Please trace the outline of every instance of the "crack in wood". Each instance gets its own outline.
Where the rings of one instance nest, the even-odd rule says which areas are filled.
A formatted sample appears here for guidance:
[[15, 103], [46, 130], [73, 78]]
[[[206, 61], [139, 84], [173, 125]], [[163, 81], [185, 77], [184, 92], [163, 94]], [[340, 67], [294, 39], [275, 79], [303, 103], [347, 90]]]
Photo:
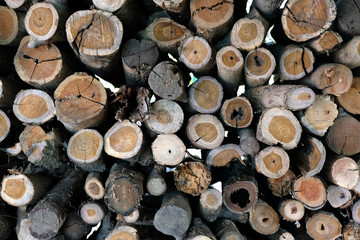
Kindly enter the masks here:
[[192, 17], [201, 11], [206, 9], [211, 11], [215, 8], [224, 4], [229, 4], [233, 5], [234, 4], [233, 1], [224, 0], [222, 1], [217, 3], [213, 5], [208, 7], [204, 6], [200, 7], [196, 9], [195, 10], [192, 14]]

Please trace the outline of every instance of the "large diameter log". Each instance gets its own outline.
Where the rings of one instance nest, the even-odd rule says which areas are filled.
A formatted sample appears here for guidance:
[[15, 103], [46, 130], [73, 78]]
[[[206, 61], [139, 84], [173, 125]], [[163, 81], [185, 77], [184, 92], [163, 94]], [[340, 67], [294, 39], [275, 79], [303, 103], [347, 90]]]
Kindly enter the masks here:
[[70, 75], [72, 71], [70, 69], [63, 59], [61, 53], [57, 47], [52, 43], [34, 48], [29, 48], [28, 45], [30, 38], [28, 35], [21, 40], [17, 52], [14, 58], [14, 63], [16, 71], [18, 75], [24, 82], [37, 88], [48, 89], [54, 90], [66, 77]]
[[345, 208], [352, 204], [352, 195], [350, 190], [338, 186], [332, 185], [331, 185], [327, 187], [327, 199], [330, 204], [333, 208]]
[[85, 73], [75, 73], [64, 80], [55, 90], [54, 95], [57, 119], [64, 124], [64, 125], [71, 133], [81, 129], [97, 126], [102, 122], [106, 112], [107, 106], [107, 97], [105, 89], [99, 80]]
[[285, 175], [286, 173], [289, 169], [290, 163], [290, 159], [288, 155], [282, 148], [278, 147], [267, 147], [260, 151], [255, 157], [256, 170], [260, 173], [270, 178], [279, 178]]
[[292, 190], [292, 184], [296, 176], [292, 170], [291, 172], [290, 168], [282, 177], [278, 178], [268, 178], [268, 186], [272, 193], [272, 194], [281, 198], [285, 196], [290, 194]]
[[105, 184], [105, 189], [106, 193], [104, 199], [107, 206], [110, 210], [119, 214], [124, 215], [128, 215], [134, 211], [134, 209], [138, 207], [142, 198], [144, 194], [143, 184], [144, 180], [144, 176], [140, 172], [129, 169], [124, 167], [119, 164], [115, 164], [110, 170], [110, 174]]
[[156, 164], [154, 164], [154, 166], [147, 179], [146, 186], [146, 188], [149, 194], [153, 196], [158, 196], [162, 195], [166, 192], [167, 188], [166, 177], [166, 167], [162, 165]]
[[84, 189], [86, 193], [91, 199], [95, 200], [99, 200], [103, 198], [105, 194], [105, 190], [103, 184], [103, 183], [101, 180], [100, 173], [94, 172], [90, 172], [87, 176], [85, 181], [84, 188]]
[[115, 16], [108, 12], [99, 10], [85, 10], [81, 11], [78, 11], [72, 14], [66, 21], [66, 33], [67, 39], [76, 54], [84, 64], [88, 66], [92, 70], [102, 73], [107, 72], [116, 67], [117, 57], [123, 35], [123, 26], [119, 19]]
[[334, 61], [336, 62], [344, 65], [351, 69], [352, 69], [356, 68], [360, 66], [360, 36], [356, 36], [351, 39], [351, 40], [347, 42], [338, 50], [334, 53]]
[[193, 25], [197, 28], [197, 33], [206, 39], [210, 40], [221, 37], [229, 31], [232, 25], [233, 16], [234, 12], [234, 5], [233, 0], [228, 1], [216, 0], [209, 1], [199, 0], [191, 0], [190, 3], [191, 20]]
[[216, 238], [213, 234], [208, 226], [199, 218], [195, 218], [192, 223], [186, 235], [185, 239], [188, 240], [196, 240], [200, 239], [207, 240], [216, 240]]
[[208, 222], [214, 222], [218, 217], [221, 211], [222, 205], [223, 207], [223, 202], [222, 193], [218, 190], [213, 188], [209, 188], [200, 195], [199, 202], [201, 216]]
[[0, 30], [1, 28], [0, 34], [1, 32], [0, 39], [0, 45], [4, 45], [17, 46], [22, 38], [26, 35], [26, 32], [24, 26], [24, 20], [25, 14], [22, 12], [17, 12], [14, 10], [10, 8], [8, 8], [4, 6], [0, 6]]
[[304, 217], [305, 211], [304, 205], [300, 202], [296, 200], [292, 199], [283, 199], [279, 205], [279, 212], [282, 218], [283, 219], [290, 222], [295, 222], [299, 221]]
[[226, 99], [223, 104], [220, 111], [220, 116], [222, 120], [225, 124], [227, 126], [235, 128], [244, 128], [248, 127], [251, 123], [253, 119], [253, 111], [252, 106], [246, 97], [242, 97], [238, 96], [240, 97], [235, 97], [230, 99]]
[[322, 34], [321, 34], [319, 38], [311, 40], [309, 43], [309, 46], [315, 53], [320, 54], [325, 54], [329, 55], [329, 54], [337, 49], [343, 41], [343, 38], [337, 32], [331, 31], [327, 31]]
[[280, 226], [280, 218], [276, 211], [269, 205], [265, 202], [261, 201], [258, 201], [250, 211], [249, 222], [251, 227], [256, 231], [261, 234], [266, 235], [275, 234], [273, 233], [277, 232]]
[[258, 140], [266, 144], [270, 145], [274, 145], [279, 143], [286, 150], [295, 148], [300, 140], [302, 130], [301, 126], [299, 122], [296, 118], [291, 111], [283, 108], [270, 108], [263, 111], [258, 123], [256, 136]]
[[239, 146], [242, 151], [247, 154], [253, 157], [260, 151], [260, 145], [257, 139], [256, 138], [255, 130], [251, 128], [241, 128], [243, 129], [238, 129], [238, 134], [240, 139], [240, 143]]
[[162, 135], [159, 135], [153, 142], [151, 147], [154, 160], [159, 164], [162, 165], [171, 166], [175, 166], [182, 162], [185, 157], [186, 149], [186, 147], [183, 142], [177, 135], [173, 134], [166, 134]]
[[315, 214], [306, 222], [306, 226], [307, 232], [312, 238], [320, 240], [334, 240], [341, 236], [341, 232], [342, 226], [340, 222], [332, 213], [322, 211]]
[[225, 144], [209, 151], [207, 156], [206, 157], [206, 163], [208, 166], [215, 167], [224, 167], [229, 165], [231, 161], [236, 160], [243, 161], [241, 160], [245, 158], [246, 154], [237, 144]]
[[173, 192], [167, 193], [163, 199], [162, 204], [160, 208], [156, 213], [154, 219], [154, 225], [157, 230], [167, 235], [176, 236], [174, 237], [179, 237], [184, 236], [190, 225], [192, 217], [192, 213], [190, 205], [188, 200], [182, 193], [175, 191]]
[[298, 42], [303, 42], [316, 37], [327, 30], [331, 25], [336, 16], [336, 6], [335, 1], [331, 0], [320, 0], [322, 1], [308, 0], [304, 1], [300, 0], [291, 0], [286, 3], [281, 19], [282, 26], [287, 37], [292, 40]]
[[6, 114], [6, 113], [1, 110], [0, 111], [0, 142], [1, 142], [7, 137], [10, 132], [11, 124], [10, 120]]
[[105, 216], [107, 212], [107, 208], [101, 204], [96, 202], [88, 201], [87, 201], [82, 203], [79, 210], [79, 214], [81, 217], [87, 224], [92, 225], [97, 225]]
[[29, 214], [29, 219], [31, 222], [31, 226], [30, 231], [32, 236], [36, 238], [43, 239], [48, 239], [55, 236], [59, 231], [64, 222], [67, 215], [70, 204], [72, 199], [74, 199], [76, 193], [81, 189], [85, 175], [84, 173], [78, 170], [73, 169], [68, 171], [67, 171], [60, 181], [59, 181], [41, 201], [39, 201]]
[[358, 10], [359, 6], [359, 1], [355, 0], [344, 0], [340, 1], [337, 1], [337, 17], [335, 21], [335, 25], [341, 34], [348, 38], [351, 37], [360, 35], [360, 30], [359, 25], [360, 15]]
[[225, 218], [220, 218], [222, 219], [218, 219], [213, 225], [213, 230], [216, 237], [220, 240], [244, 240], [246, 239], [240, 232], [234, 223], [230, 220]]
[[354, 114], [360, 114], [360, 107], [358, 103], [360, 102], [360, 93], [359, 95], [360, 89], [360, 77], [353, 77], [352, 85], [351, 86], [349, 90], [341, 95], [336, 97], [338, 103], [348, 112]]

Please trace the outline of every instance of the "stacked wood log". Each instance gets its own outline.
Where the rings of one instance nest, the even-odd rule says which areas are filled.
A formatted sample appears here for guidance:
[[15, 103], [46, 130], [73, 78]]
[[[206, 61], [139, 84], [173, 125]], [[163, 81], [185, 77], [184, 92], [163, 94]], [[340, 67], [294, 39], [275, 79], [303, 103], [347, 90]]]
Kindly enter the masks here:
[[40, 240], [51, 239], [186, 239], [190, 240], [237, 239], [360, 239], [360, 24], [360, 0], [83, 0], [0, 0], [0, 208], [0, 239]]

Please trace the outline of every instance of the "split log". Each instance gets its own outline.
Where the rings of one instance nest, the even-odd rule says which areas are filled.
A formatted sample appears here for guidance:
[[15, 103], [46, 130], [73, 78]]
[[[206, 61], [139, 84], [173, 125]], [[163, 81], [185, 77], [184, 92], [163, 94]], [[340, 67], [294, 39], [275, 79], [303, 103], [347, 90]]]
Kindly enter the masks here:
[[149, 194], [153, 196], [160, 196], [164, 194], [165, 193], [167, 189], [166, 176], [165, 177], [166, 171], [166, 167], [162, 165], [156, 164], [154, 164], [154, 166], [147, 179], [146, 188]]
[[25, 14], [22, 12], [13, 10], [13, 9], [4, 6], [0, 6], [0, 26], [1, 32], [0, 41], [0, 45], [7, 45], [17, 47], [22, 38], [26, 35], [25, 27], [24, 26], [24, 22]]
[[360, 224], [359, 224], [355, 222], [350, 220], [343, 228], [342, 233], [343, 231], [343, 236], [344, 240], [354, 240], [360, 238]]
[[329, 148], [336, 153], [340, 155], [351, 156], [360, 152], [360, 122], [352, 116], [348, 115], [344, 115], [336, 118], [333, 124], [329, 129], [326, 135], [326, 143]]
[[[0, 107], [3, 108], [12, 108], [16, 95], [18, 92], [19, 86], [21, 86], [21, 85], [20, 81], [17, 81], [17, 79], [10, 77], [6, 78], [0, 77]], [[0, 60], [0, 66], [4, 66]]]
[[246, 239], [240, 232], [234, 223], [230, 220], [225, 218], [220, 218], [222, 219], [218, 219], [213, 225], [213, 230], [217, 239], [222, 240], [244, 240]]
[[348, 112], [354, 114], [360, 114], [360, 107], [358, 104], [360, 101], [360, 93], [359, 95], [360, 89], [360, 77], [353, 77], [352, 85], [351, 86], [349, 90], [341, 95], [336, 97], [337, 101], [340, 105], [342, 107]]
[[251, 103], [255, 110], [259, 110], [263, 111], [267, 108], [277, 107], [281, 107], [286, 108], [292, 111], [296, 111], [308, 108], [310, 106], [314, 103], [316, 95], [313, 90], [308, 87], [301, 85], [285, 85], [273, 84], [275, 85], [270, 85], [251, 88], [246, 91], [246, 95]]
[[272, 240], [295, 240], [294, 236], [289, 232], [281, 228], [279, 228], [279, 230], [275, 233], [267, 236], [267, 239]]
[[6, 114], [7, 113], [3, 112], [0, 108], [0, 142], [1, 142], [6, 139], [6, 138], [10, 132], [11, 125], [11, 121], [10, 120]]
[[214, 222], [218, 217], [220, 213], [223, 203], [222, 193], [218, 190], [213, 188], [208, 188], [207, 190], [202, 193], [201, 194], [199, 200], [200, 212], [202, 217], [208, 222]]
[[105, 184], [105, 191], [106, 191], [104, 199], [107, 206], [110, 210], [119, 214], [124, 215], [128, 215], [134, 211], [134, 209], [138, 207], [142, 198], [144, 194], [143, 185], [144, 178], [142, 173], [130, 169], [120, 165], [121, 164], [114, 164], [110, 171], [110, 174]]
[[189, 0], [154, 0], [153, 2], [158, 6], [167, 11], [175, 13], [185, 15], [183, 14], [187, 14], [188, 9], [189, 5]]
[[335, 62], [342, 64], [346, 66], [351, 69], [355, 68], [360, 67], [360, 36], [356, 36], [351, 39], [351, 40], [347, 42], [338, 50], [334, 53], [334, 58]]
[[272, 194], [281, 198], [285, 196], [290, 194], [292, 190], [292, 184], [296, 176], [292, 170], [291, 172], [290, 168], [282, 177], [278, 178], [268, 178], [268, 184], [270, 191], [271, 189]]
[[359, 224], [360, 224], [360, 202], [359, 200], [355, 202], [352, 207], [352, 217], [353, 221]]
[[341, 232], [342, 226], [338, 219], [331, 213], [322, 211], [315, 214], [306, 222], [306, 226], [307, 232], [312, 238], [320, 240], [334, 240], [339, 237], [341, 236]]
[[222, 124], [215, 116], [207, 114], [196, 114], [191, 117], [188, 121], [186, 129], [186, 133], [189, 140], [190, 140], [191, 144], [198, 148], [207, 149], [213, 149], [219, 147], [223, 141], [225, 133], [224, 128]]
[[312, 72], [302, 79], [302, 83], [314, 88], [322, 90], [323, 94], [329, 94], [339, 96], [347, 92], [350, 88], [352, 84], [353, 75], [350, 69], [344, 65], [340, 64], [332, 63], [323, 64], [318, 67]]
[[294, 181], [292, 187], [292, 196], [297, 200], [303, 203], [304, 207], [311, 210], [318, 210], [322, 208], [325, 204], [327, 200], [326, 188], [324, 182], [320, 178], [315, 176], [307, 178], [303, 176], [299, 176]]
[[285, 175], [286, 173], [289, 169], [290, 163], [290, 159], [288, 155], [282, 148], [278, 147], [266, 147], [257, 154], [256, 154], [255, 158], [256, 170], [260, 173], [270, 178], [279, 178]]
[[258, 123], [256, 136], [258, 140], [266, 144], [270, 145], [274, 145], [280, 143], [283, 148], [287, 150], [295, 148], [297, 146], [300, 139], [302, 130], [301, 126], [299, 122], [296, 118], [291, 111], [283, 108], [273, 107], [275, 108], [269, 108], [263, 111]]
[[124, 69], [125, 77], [125, 82], [126, 86], [131, 87], [137, 87], [146, 85], [151, 71], [156, 64], [159, 57], [159, 52], [157, 48], [155, 43], [150, 40], [143, 40], [129, 39], [124, 45], [121, 52], [122, 64]]
[[[175, 191], [167, 193], [163, 199], [162, 204], [160, 208], [156, 213], [154, 219], [154, 225], [157, 230], [167, 235], [170, 235], [176, 237], [180, 237], [184, 236], [188, 229], [190, 225], [192, 217], [192, 213], [190, 205], [188, 200], [182, 193]], [[178, 217], [181, 216], [181, 218]]]
[[253, 111], [252, 106], [246, 97], [235, 97], [230, 99], [226, 99], [223, 104], [220, 111], [220, 116], [222, 120], [225, 124], [227, 126], [235, 128], [244, 128], [248, 127], [251, 123], [253, 119]]
[[106, 236], [105, 240], [114, 240], [118, 239], [131, 240], [137, 240], [139, 239], [139, 235], [138, 231], [134, 227], [123, 225], [119, 225], [117, 224], [113, 230]]
[[175, 62], [169, 61], [163, 61], [158, 64], [152, 69], [148, 79], [148, 84], [155, 94], [165, 99], [184, 102], [188, 102], [187, 96], [185, 90], [184, 76], [183, 72], [179, 68], [179, 67]]
[[171, 166], [175, 166], [182, 162], [185, 156], [186, 148], [186, 147], [183, 142], [177, 135], [173, 134], [169, 134], [165, 135], [159, 135], [153, 142], [151, 147], [154, 160], [159, 164], [162, 165]]
[[240, 139], [240, 143], [239, 145], [241, 150], [245, 153], [253, 157], [260, 151], [260, 145], [257, 139], [256, 140], [255, 130], [251, 128], [244, 128], [242, 129], [238, 129], [238, 134]]
[[190, 3], [191, 20], [193, 25], [197, 28], [197, 34], [201, 36], [210, 41], [216, 38], [220, 38], [226, 34], [230, 29], [232, 25], [233, 21], [234, 9], [234, 5], [233, 0], [228, 1], [218, 0], [209, 1], [199, 0], [191, 0]]
[[87, 195], [94, 200], [99, 200], [103, 198], [105, 194], [105, 190], [103, 184], [101, 180], [100, 173], [95, 172], [91, 172], [87, 175], [87, 179], [86, 177], [84, 188]]
[[338, 115], [337, 105], [333, 101], [331, 97], [327, 95], [318, 95], [315, 100], [313, 104], [304, 111], [299, 113], [302, 126], [312, 133], [318, 136], [324, 136], [330, 126], [334, 125], [334, 121]]
[[296, 163], [303, 176], [306, 178], [313, 176], [319, 173], [322, 169], [324, 165], [326, 157], [326, 150], [322, 142], [315, 138], [311, 137], [307, 137], [301, 144], [302, 148], [299, 152], [299, 154]]
[[64, 125], [71, 133], [81, 129], [92, 127], [99, 125], [104, 119], [107, 107], [107, 96], [104, 88], [100, 81], [85, 73], [76, 73], [64, 79], [61, 83], [55, 90], [54, 95], [57, 119], [64, 124]]
[[250, 212], [249, 221], [251, 227], [256, 231], [261, 234], [266, 235], [275, 234], [273, 233], [277, 232], [280, 226], [280, 218], [276, 211], [269, 205], [266, 202], [262, 201], [258, 201], [251, 210]]
[[337, 32], [331, 31], [327, 31], [322, 34], [321, 34], [319, 38], [312, 40], [309, 42], [309, 46], [312, 50], [318, 54], [324, 54], [329, 55], [329, 53], [334, 52], [340, 45], [343, 41], [343, 38]]
[[100, 74], [108, 72], [114, 68], [116, 68], [116, 64], [118, 60], [118, 53], [123, 35], [123, 26], [119, 19], [114, 15], [108, 12], [99, 10], [82, 10], [74, 13], [66, 20], [66, 33], [67, 39], [74, 52], [87, 67]]
[[73, 210], [75, 211], [70, 212], [68, 216], [67, 216], [62, 228], [62, 232], [66, 238], [66, 239], [70, 240], [74, 240], [81, 239], [87, 236], [91, 230], [91, 226], [85, 222], [83, 220], [78, 214], [78, 210]]
[[82, 203], [79, 210], [79, 214], [81, 217], [87, 224], [92, 225], [97, 225], [103, 219], [107, 212], [107, 209], [101, 204], [96, 202], [88, 201]]
[[276, 15], [276, 14], [279, 9], [282, 2], [282, 0], [254, 0], [252, 3], [252, 7], [255, 7], [265, 18], [269, 20], [273, 19]]
[[42, 175], [36, 174], [28, 175], [22, 174], [19, 172], [15, 172], [10, 175], [4, 177], [2, 181], [1, 198], [10, 205], [18, 207], [27, 205], [35, 202], [45, 195], [45, 194], [49, 189], [53, 181], [49, 177]]
[[216, 62], [216, 54], [209, 44], [205, 39], [201, 37], [196, 36], [194, 37], [189, 37], [183, 42], [179, 48], [179, 60], [187, 67], [192, 71], [199, 74], [209, 74], [209, 72], [214, 66]]
[[297, 222], [301, 220], [304, 217], [305, 211], [304, 205], [300, 202], [296, 200], [290, 199], [285, 199], [283, 200], [282, 200], [279, 206], [279, 212], [283, 220], [285, 220], [291, 222]]
[[327, 199], [330, 204], [333, 208], [340, 208], [342, 209], [347, 207], [352, 204], [352, 195], [350, 190], [338, 186], [332, 185], [331, 185], [327, 187]]
[[284, 31], [288, 38], [294, 41], [299, 42], [303, 42], [316, 37], [327, 30], [330, 27], [336, 16], [336, 6], [335, 1], [331, 0], [323, 0], [319, 1], [311, 0], [304, 1], [300, 0], [291, 0], [286, 3], [284, 10], [281, 17], [281, 21]]
[[193, 196], [198, 196], [207, 190], [211, 182], [211, 173], [206, 166], [206, 165], [200, 162], [186, 162], [178, 164], [173, 173], [175, 186], [178, 190]]
[[189, 103], [190, 111], [193, 111], [201, 113], [214, 113], [220, 109], [224, 94], [222, 85], [214, 78], [210, 76], [202, 76], [190, 86], [189, 93], [188, 92], [189, 98]]
[[30, 231], [32, 236], [36, 238], [44, 239], [48, 239], [55, 236], [59, 231], [63, 224], [68, 213], [68, 210], [72, 199], [74, 199], [75, 195], [80, 189], [82, 187], [85, 174], [78, 170], [74, 169], [67, 171], [60, 181], [50, 190], [45, 197], [36, 204], [29, 214], [29, 219], [31, 223]]
[[244, 74], [245, 82], [248, 87], [256, 87], [261, 86], [266, 84], [273, 73], [276, 67], [276, 60], [273, 54], [269, 50], [260, 47], [253, 50], [248, 53], [245, 58], [244, 70]]
[[180, 105], [173, 101], [164, 99], [161, 99], [154, 102], [151, 106], [151, 114], [149, 118], [144, 123], [147, 129], [151, 131], [151, 133], [158, 134], [171, 134], [175, 133], [180, 129], [183, 124], [184, 118], [184, 113]]
[[30, 89], [26, 90], [21, 90], [16, 96], [13, 106], [13, 111], [15, 116], [22, 122], [26, 124], [36, 124], [40, 125], [52, 119], [55, 115], [56, 111], [54, 103], [52, 98], [45, 92], [40, 90], [34, 89]]
[[359, 24], [360, 16], [358, 8], [359, 8], [359, 3], [358, 1], [350, 0], [344, 0], [340, 1], [337, 1], [337, 17], [335, 21], [335, 25], [338, 30], [339, 30], [340, 34], [347, 38], [360, 35], [360, 29]]
[[81, 168], [86, 171], [103, 172], [106, 168], [105, 164], [102, 158], [103, 147], [104, 143], [102, 135], [98, 131], [91, 129], [83, 129], [76, 132], [69, 140], [67, 146], [67, 155], [71, 161], [78, 165]]
[[70, 75], [72, 71], [71, 71], [69, 67], [65, 62], [61, 53], [57, 47], [52, 43], [34, 48], [29, 48], [28, 45], [30, 38], [29, 36], [25, 36], [21, 41], [14, 59], [14, 63], [16, 71], [18, 75], [24, 82], [37, 88], [54, 90], [66, 77]]
[[213, 234], [208, 226], [199, 218], [195, 218], [192, 223], [186, 235], [185, 239], [188, 240], [196, 240], [200, 239], [207, 240], [216, 240], [216, 238]]
[[225, 144], [209, 151], [206, 157], [206, 163], [208, 166], [215, 167], [224, 167], [229, 165], [231, 161], [236, 160], [242, 161], [245, 157], [245, 152], [243, 152], [239, 145], [235, 144]]

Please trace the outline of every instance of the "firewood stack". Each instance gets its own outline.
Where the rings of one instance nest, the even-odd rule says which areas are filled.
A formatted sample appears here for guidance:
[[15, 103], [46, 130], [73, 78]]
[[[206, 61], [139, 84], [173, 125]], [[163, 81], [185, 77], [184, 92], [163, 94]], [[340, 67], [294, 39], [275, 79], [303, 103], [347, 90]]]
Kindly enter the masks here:
[[277, 239], [360, 239], [360, 76], [360, 0], [91, 0], [0, 0], [0, 172], [2, 179], [0, 191], [0, 239], [92, 239], [96, 240], [137, 239]]

